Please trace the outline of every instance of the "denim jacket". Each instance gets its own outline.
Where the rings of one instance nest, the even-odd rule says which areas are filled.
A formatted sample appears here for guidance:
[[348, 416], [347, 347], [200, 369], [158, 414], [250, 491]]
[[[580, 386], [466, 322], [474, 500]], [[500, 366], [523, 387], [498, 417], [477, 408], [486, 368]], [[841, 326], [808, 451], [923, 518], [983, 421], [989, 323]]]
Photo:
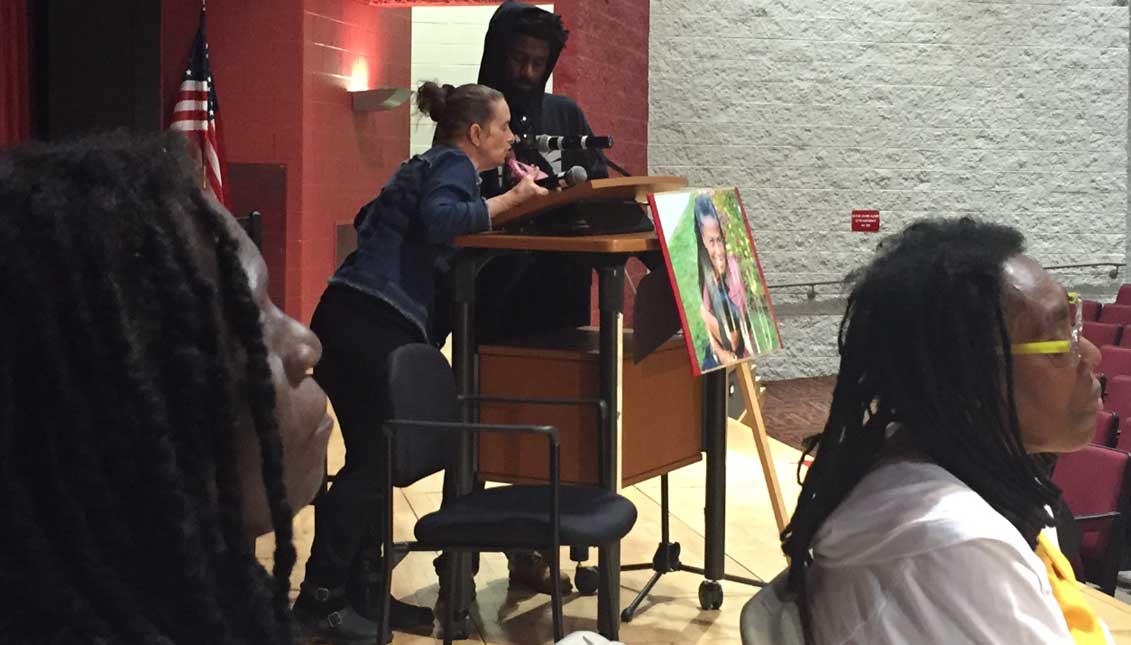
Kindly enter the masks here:
[[490, 221], [486, 202], [480, 195], [478, 174], [469, 157], [456, 147], [437, 145], [405, 162], [385, 185], [377, 197], [363, 207], [354, 220], [358, 236], [358, 248], [349, 255], [330, 279], [330, 284], [345, 285], [383, 300], [420, 328], [424, 338], [434, 343], [442, 343], [449, 323], [440, 312], [446, 312], [448, 293], [437, 293], [437, 283], [445, 284], [449, 261], [454, 251], [450, 243], [455, 236], [489, 230]]

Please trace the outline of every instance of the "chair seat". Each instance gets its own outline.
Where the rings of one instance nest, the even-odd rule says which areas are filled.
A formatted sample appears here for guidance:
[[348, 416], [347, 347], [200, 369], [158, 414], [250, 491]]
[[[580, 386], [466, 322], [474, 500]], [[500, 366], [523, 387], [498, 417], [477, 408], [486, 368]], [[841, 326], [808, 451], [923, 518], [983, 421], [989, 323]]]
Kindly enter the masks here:
[[[490, 488], [472, 493], [449, 502], [442, 510], [425, 515], [415, 524], [415, 536], [419, 542], [429, 544], [457, 544], [462, 546], [503, 547], [526, 547], [549, 544], [550, 517], [549, 512], [550, 488], [545, 485], [516, 485]], [[636, 522], [637, 514], [635, 506], [622, 496], [599, 488], [563, 485], [560, 489], [559, 509], [560, 523], [560, 543], [564, 545], [594, 546], [623, 538]]]

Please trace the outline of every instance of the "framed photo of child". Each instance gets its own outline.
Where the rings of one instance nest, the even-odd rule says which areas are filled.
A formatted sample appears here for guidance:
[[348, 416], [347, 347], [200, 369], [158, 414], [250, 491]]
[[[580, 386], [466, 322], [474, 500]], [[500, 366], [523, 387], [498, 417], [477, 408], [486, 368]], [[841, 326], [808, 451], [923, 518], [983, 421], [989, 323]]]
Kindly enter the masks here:
[[691, 189], [653, 194], [649, 198], [653, 219], [660, 240], [680, 315], [693, 373], [697, 376], [709, 371], [727, 367], [781, 347], [779, 330], [747, 218], [736, 187], [735, 188]]

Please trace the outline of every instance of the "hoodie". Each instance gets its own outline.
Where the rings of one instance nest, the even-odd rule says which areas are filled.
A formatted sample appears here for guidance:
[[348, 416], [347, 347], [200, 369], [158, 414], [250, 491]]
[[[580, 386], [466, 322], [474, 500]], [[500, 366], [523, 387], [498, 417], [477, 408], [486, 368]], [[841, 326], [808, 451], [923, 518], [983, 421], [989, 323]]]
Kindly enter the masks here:
[[[479, 340], [486, 343], [557, 329], [587, 325], [590, 320], [590, 297], [591, 267], [577, 264], [568, 254], [513, 254], [495, 258], [483, 268], [477, 281], [477, 321]], [[507, 53], [513, 39], [518, 35], [517, 23], [523, 15], [547, 12], [537, 7], [508, 0], [498, 8], [491, 20], [486, 34], [478, 82], [496, 89], [504, 94], [512, 113], [511, 127], [516, 134], [593, 135], [582, 111], [575, 102], [567, 97], [546, 93], [545, 86], [562, 51], [552, 43], [545, 72], [538, 87], [527, 93], [508, 86], [506, 79]], [[583, 165], [591, 179], [608, 177], [606, 163], [589, 150], [542, 153], [522, 148], [515, 151], [519, 161], [537, 166], [548, 174], [556, 174], [575, 165]], [[500, 169], [483, 172], [481, 188], [484, 197], [492, 197], [506, 190]]]
[[[517, 135], [589, 135], [593, 133], [580, 107], [568, 97], [546, 93], [545, 87], [563, 49], [555, 43], [551, 43], [545, 72], [534, 90], [525, 92], [508, 84], [506, 69], [507, 54], [513, 39], [519, 35], [518, 24], [523, 17], [547, 12], [535, 6], [508, 0], [497, 9], [490, 22], [485, 39], [479, 74], [478, 83], [497, 89], [504, 94], [511, 111], [511, 128]], [[516, 155], [520, 161], [537, 166], [549, 174], [557, 174], [575, 165], [580, 165], [586, 169], [590, 178], [608, 177], [607, 167], [599, 156], [590, 152], [576, 151], [540, 153], [518, 148]], [[484, 172], [483, 196], [490, 197], [503, 191], [505, 186], [500, 180], [499, 170]]]

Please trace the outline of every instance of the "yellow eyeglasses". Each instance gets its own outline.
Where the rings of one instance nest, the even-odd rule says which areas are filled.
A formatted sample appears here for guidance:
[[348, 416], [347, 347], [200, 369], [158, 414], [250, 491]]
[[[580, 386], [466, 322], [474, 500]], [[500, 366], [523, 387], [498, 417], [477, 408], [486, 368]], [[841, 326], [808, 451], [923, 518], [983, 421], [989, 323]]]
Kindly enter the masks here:
[[1039, 341], [1015, 344], [1011, 345], [1011, 352], [1016, 355], [1030, 355], [1041, 354], [1045, 355], [1070, 354], [1074, 360], [1080, 357], [1079, 342], [1083, 327], [1082, 309], [1080, 302], [1079, 293], [1069, 292], [1068, 297], [1069, 312], [1073, 320], [1073, 327], [1068, 340]]

